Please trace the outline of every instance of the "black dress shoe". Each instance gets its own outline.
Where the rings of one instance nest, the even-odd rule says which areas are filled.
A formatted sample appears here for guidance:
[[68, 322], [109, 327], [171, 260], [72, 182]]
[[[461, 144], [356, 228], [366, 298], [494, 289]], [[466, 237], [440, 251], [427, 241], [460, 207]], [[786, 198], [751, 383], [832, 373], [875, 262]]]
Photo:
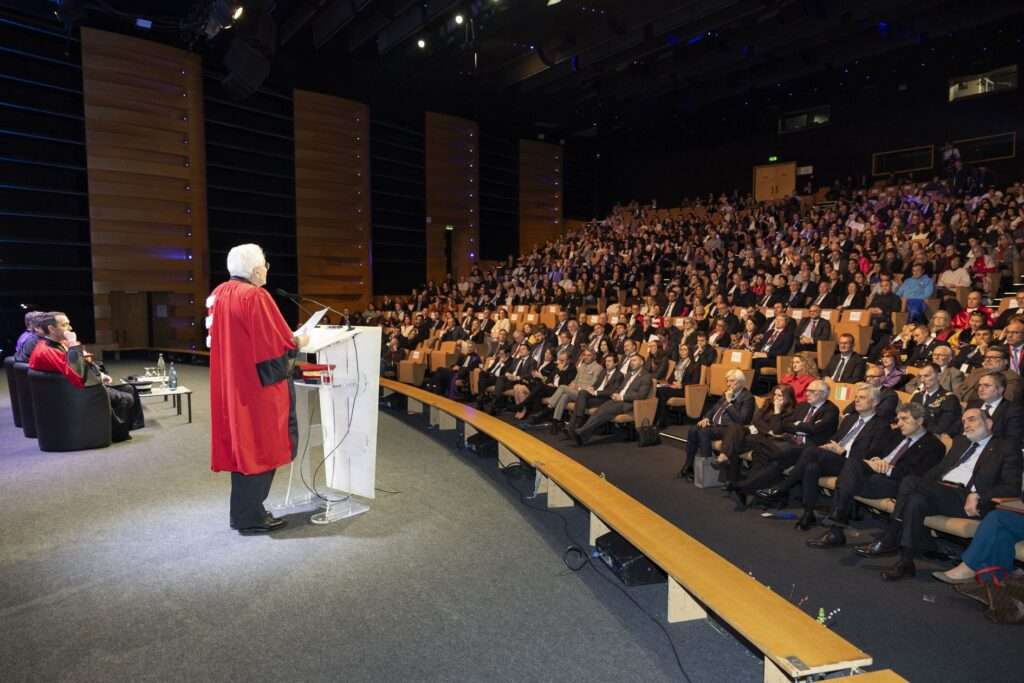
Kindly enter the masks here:
[[781, 497], [782, 493], [779, 489], [771, 487], [767, 488], [759, 489], [755, 492], [755, 496], [762, 499], [771, 500], [777, 499]]
[[551, 423], [549, 427], [549, 433], [553, 436], [557, 436], [563, 432], [563, 424], [557, 421]]
[[737, 502], [734, 508], [734, 511], [741, 512], [747, 510], [749, 505], [747, 494], [737, 490], [733, 490], [731, 494]]
[[261, 534], [271, 532], [281, 528], [287, 524], [286, 520], [273, 517], [269, 515], [263, 520], [263, 523], [259, 525], [238, 529], [239, 534], [244, 536]]
[[817, 524], [817, 520], [813, 510], [806, 510], [795, 525], [795, 529], [803, 531], [806, 531]]
[[694, 477], [695, 477], [692, 465], [684, 465], [681, 469], [679, 473], [678, 478], [683, 479], [690, 481], [694, 481]]
[[571, 438], [575, 441], [576, 445], [582, 447], [584, 443], [582, 438], [576, 430], [575, 427], [571, 426], [567, 428], [567, 432]]
[[814, 548], [828, 548], [841, 547], [846, 544], [845, 532], [840, 527], [831, 527], [824, 535], [816, 539], [807, 539], [806, 546]]
[[890, 556], [898, 554], [900, 550], [899, 546], [895, 545], [891, 546], [880, 540], [865, 546], [856, 547], [856, 553], [863, 557], [877, 557]]
[[881, 578], [886, 581], [895, 581], [910, 577], [916, 576], [916, 569], [915, 564], [911, 561], [901, 560], [891, 567], [886, 569], [881, 572]]

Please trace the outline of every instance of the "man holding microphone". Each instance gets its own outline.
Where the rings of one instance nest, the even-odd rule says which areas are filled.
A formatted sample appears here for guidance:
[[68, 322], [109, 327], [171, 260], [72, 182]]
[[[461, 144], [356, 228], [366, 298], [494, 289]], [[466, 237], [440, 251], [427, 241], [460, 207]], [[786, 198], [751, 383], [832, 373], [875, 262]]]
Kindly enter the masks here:
[[211, 470], [231, 472], [230, 526], [243, 535], [266, 533], [284, 526], [285, 521], [274, 517], [262, 506], [270, 491], [275, 469], [294, 460], [298, 440], [294, 388], [291, 377], [297, 350], [308, 343], [307, 336], [295, 337], [268, 292], [264, 288], [269, 267], [261, 248], [254, 244], [242, 244], [231, 249], [226, 260], [231, 279], [217, 287], [207, 299], [210, 361], [211, 437]]

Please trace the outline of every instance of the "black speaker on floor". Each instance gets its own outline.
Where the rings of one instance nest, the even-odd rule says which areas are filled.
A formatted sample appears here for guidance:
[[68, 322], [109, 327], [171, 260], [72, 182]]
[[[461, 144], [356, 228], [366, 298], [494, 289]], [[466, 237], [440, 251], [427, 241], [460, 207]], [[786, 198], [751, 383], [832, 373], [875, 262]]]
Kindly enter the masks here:
[[627, 586], [645, 585], [666, 582], [666, 574], [618, 533], [612, 531], [597, 538], [595, 545], [600, 558], [609, 569]]
[[466, 440], [467, 448], [479, 457], [497, 457], [498, 453], [498, 445], [495, 439], [481, 432], [477, 432]]

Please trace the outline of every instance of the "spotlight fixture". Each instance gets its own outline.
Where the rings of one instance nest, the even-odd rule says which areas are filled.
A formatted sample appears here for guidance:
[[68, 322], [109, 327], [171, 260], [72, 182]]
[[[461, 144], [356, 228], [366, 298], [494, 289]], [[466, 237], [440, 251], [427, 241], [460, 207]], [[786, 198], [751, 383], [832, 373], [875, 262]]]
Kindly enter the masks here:
[[236, 21], [240, 19], [244, 13], [244, 7], [240, 5], [234, 8], [232, 15], [232, 21]]
[[464, 18], [462, 14], [456, 14], [454, 18], [456, 24], [461, 26], [464, 22]]
[[244, 13], [244, 7], [240, 5], [233, 5], [226, 0], [216, 0], [210, 4], [206, 23], [203, 32], [207, 39], [211, 39], [217, 35], [222, 29], [229, 29], [233, 26], [232, 22], [242, 17]]
[[421, 49], [425, 49], [426, 47], [426, 41], [422, 38], [417, 40], [417, 47]]

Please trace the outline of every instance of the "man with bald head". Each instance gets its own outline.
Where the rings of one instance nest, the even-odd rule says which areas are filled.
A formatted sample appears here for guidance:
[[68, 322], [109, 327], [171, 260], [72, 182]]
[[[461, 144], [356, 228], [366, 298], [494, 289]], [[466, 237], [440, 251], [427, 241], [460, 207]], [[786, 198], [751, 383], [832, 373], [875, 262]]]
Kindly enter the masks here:
[[864, 557], [899, 555], [899, 562], [881, 572], [883, 580], [892, 581], [915, 575], [914, 555], [932, 547], [933, 542], [924, 524], [925, 516], [934, 515], [979, 519], [994, 508], [998, 498], [1019, 498], [1021, 493], [1022, 461], [1020, 443], [997, 438], [992, 434], [993, 420], [978, 408], [968, 408], [962, 416], [963, 434], [957, 437], [943, 460], [923, 476], [908, 475], [901, 482], [895, 508], [883, 539], [857, 550]]

